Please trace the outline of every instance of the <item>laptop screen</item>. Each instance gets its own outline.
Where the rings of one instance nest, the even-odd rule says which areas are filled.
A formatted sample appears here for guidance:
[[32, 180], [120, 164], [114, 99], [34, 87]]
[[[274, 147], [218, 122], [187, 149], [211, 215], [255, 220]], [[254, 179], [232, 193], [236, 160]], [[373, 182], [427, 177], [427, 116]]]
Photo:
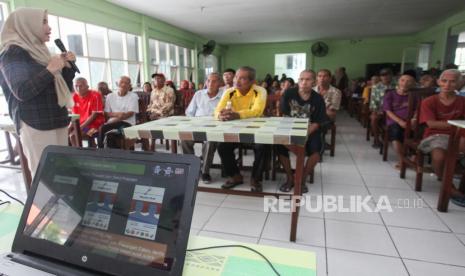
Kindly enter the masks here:
[[114, 258], [120, 262], [126, 262], [170, 271], [176, 256], [176, 244], [184, 196], [183, 189], [174, 188], [185, 185], [189, 167], [187, 164], [161, 163], [103, 157], [87, 157], [83, 155], [74, 156], [61, 153], [49, 153], [40, 175], [36, 192], [22, 234], [35, 239], [44, 240], [72, 249], [77, 249], [106, 257]]

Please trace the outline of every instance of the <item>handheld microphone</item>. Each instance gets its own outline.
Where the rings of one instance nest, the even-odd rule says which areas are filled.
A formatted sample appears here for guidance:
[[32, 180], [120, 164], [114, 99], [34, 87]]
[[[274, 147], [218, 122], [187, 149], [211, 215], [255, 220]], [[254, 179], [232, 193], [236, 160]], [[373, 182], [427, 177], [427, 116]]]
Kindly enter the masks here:
[[[55, 39], [54, 41], [56, 45], [63, 53], [67, 52], [67, 51], [64, 45], [60, 39]], [[80, 72], [74, 61], [68, 61], [68, 62], [71, 66], [71, 67], [75, 72], [80, 73]]]

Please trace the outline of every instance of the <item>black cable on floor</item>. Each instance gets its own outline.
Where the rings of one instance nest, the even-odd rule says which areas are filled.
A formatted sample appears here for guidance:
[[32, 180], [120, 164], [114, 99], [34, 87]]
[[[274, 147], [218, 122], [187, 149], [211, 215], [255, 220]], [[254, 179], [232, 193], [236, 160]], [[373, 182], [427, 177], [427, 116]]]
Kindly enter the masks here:
[[262, 254], [256, 250], [252, 248], [246, 246], [240, 245], [222, 245], [220, 246], [215, 246], [200, 248], [192, 249], [188, 249], [186, 250], [191, 252], [195, 251], [199, 251], [212, 249], [225, 248], [229, 248], [233, 247], [242, 248], [249, 250], [257, 254], [263, 258], [268, 264], [275, 273], [277, 276], [281, 276], [269, 260]]
[[16, 201], [22, 205], [24, 206], [24, 203], [18, 199], [12, 196], [8, 193], [5, 191], [1, 189], [0, 188], [0, 192], [4, 193], [5, 194], [10, 198]]

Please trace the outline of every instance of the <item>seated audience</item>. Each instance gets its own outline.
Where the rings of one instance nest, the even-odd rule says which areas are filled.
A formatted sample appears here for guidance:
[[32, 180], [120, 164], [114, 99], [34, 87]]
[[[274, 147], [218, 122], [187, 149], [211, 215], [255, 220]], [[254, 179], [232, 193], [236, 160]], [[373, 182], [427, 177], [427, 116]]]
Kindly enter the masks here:
[[[105, 106], [105, 115], [108, 119], [106, 123], [100, 127], [98, 138], [98, 144], [99, 148], [104, 148], [104, 138], [108, 131], [116, 129], [120, 131], [125, 128], [136, 124], [135, 116], [139, 111], [138, 98], [137, 94], [130, 92], [131, 84], [131, 79], [126, 76], [122, 76], [118, 84], [118, 93], [111, 93], [107, 95]], [[107, 137], [107, 147], [115, 147], [114, 135]]]
[[[73, 97], [74, 105], [72, 109], [72, 113], [80, 115], [80, 126], [82, 134], [91, 137], [98, 133], [99, 128], [104, 124], [105, 120], [103, 113], [103, 106], [102, 97], [100, 93], [94, 90], [90, 90], [86, 79], [81, 77], [80, 77], [75, 80], [75, 92], [73, 93]], [[70, 124], [70, 132], [73, 130]]]
[[278, 80], [273, 80], [270, 91], [270, 94], [276, 94], [280, 95], [281, 93], [281, 89], [280, 84]]
[[179, 91], [182, 96], [182, 105], [184, 110], [188, 107], [194, 95], [195, 91], [191, 89], [189, 89], [189, 83], [187, 80], [183, 80], [181, 83]]
[[396, 85], [393, 79], [393, 75], [391, 69], [385, 68], [380, 71], [380, 77], [381, 81], [376, 85], [372, 87], [369, 108], [371, 113], [370, 118], [371, 131], [374, 138], [374, 141], [372, 147], [379, 148], [381, 144], [378, 131], [378, 124], [380, 119], [383, 114], [382, 108], [384, 95], [386, 90], [394, 89]]
[[104, 101], [108, 94], [112, 93], [112, 92], [109, 88], [107, 83], [103, 81], [98, 83], [98, 93], [99, 91], [102, 96]]
[[[315, 72], [311, 70], [305, 70], [301, 72], [298, 82], [298, 88], [291, 88], [281, 97], [281, 113], [285, 116], [301, 118], [309, 118], [308, 133], [308, 138], [305, 147], [306, 156], [308, 156], [304, 169], [302, 183], [296, 183], [302, 186], [302, 192], [305, 193], [309, 191], [305, 183], [307, 177], [314, 169], [320, 158], [320, 154], [323, 144], [320, 125], [325, 124], [329, 120], [326, 114], [326, 106], [323, 98], [316, 92], [312, 88], [315, 82]], [[286, 173], [287, 179], [286, 183], [280, 186], [280, 191], [285, 192], [289, 192], [294, 186], [294, 177], [292, 172], [288, 149], [282, 145], [277, 145], [276, 147], [279, 159]]]
[[285, 80], [281, 82], [282, 86], [281, 87], [281, 95], [285, 93], [285, 91], [291, 88], [293, 88], [295, 87], [295, 83], [293, 79], [291, 78], [286, 78]]
[[336, 118], [336, 112], [340, 109], [341, 101], [342, 94], [340, 90], [335, 87], [331, 85], [331, 72], [326, 69], [322, 69], [318, 71], [317, 78], [317, 85], [313, 89], [322, 96], [326, 104], [326, 112], [329, 118], [334, 122]]
[[234, 69], [228, 68], [223, 73], [224, 88], [223, 86], [222, 89], [227, 90], [225, 89], [231, 88], [235, 85], [233, 84], [235, 73], [236, 73]]
[[377, 85], [380, 81], [380, 79], [378, 75], [374, 75], [370, 78], [370, 82], [367, 82], [367, 84], [364, 88], [362, 94], [363, 102], [364, 104], [368, 104], [372, 88], [373, 87]]
[[174, 106], [176, 98], [174, 90], [169, 86], [165, 84], [165, 76], [161, 73], [156, 73], [152, 75], [154, 87], [151, 93], [150, 103], [147, 108], [149, 115], [150, 120], [155, 120], [161, 118], [170, 116], [174, 114]]
[[[245, 66], [238, 69], [235, 76], [235, 87], [230, 88], [225, 91], [214, 113], [215, 118], [225, 121], [262, 116], [266, 106], [267, 94], [266, 90], [259, 86], [255, 85], [255, 69]], [[218, 151], [226, 176], [230, 178], [222, 186], [223, 189], [229, 189], [243, 183], [243, 176], [241, 175], [235, 159], [234, 150], [239, 147], [239, 143], [220, 143], [218, 147]], [[262, 191], [262, 187], [261, 182], [266, 163], [269, 159], [270, 152], [269, 145], [255, 144], [254, 149], [255, 159], [253, 165], [251, 179], [251, 191]]]
[[[424, 138], [419, 145], [419, 149], [426, 153], [431, 153], [432, 163], [433, 169], [436, 175], [441, 178], [443, 174], [444, 162], [446, 157], [446, 153], [448, 145], [448, 138], [451, 126], [447, 122], [447, 120], [463, 120], [465, 117], [465, 98], [456, 94], [457, 85], [461, 82], [461, 72], [455, 69], [448, 69], [441, 74], [437, 82], [440, 89], [440, 93], [429, 97], [421, 102], [420, 124], [426, 124], [426, 128], [424, 134]], [[465, 148], [465, 140], [463, 134], [459, 146], [459, 152], [464, 152]]]
[[434, 76], [430, 74], [425, 74], [423, 75], [422, 75], [419, 81], [420, 87], [423, 88], [436, 88], [436, 80]]
[[[346, 72], [346, 68], [344, 67], [340, 67], [335, 70], [334, 78], [333, 76], [332, 82], [333, 86], [343, 93], [348, 89], [349, 85], [349, 80], [348, 76]], [[331, 78], [331, 72], [328, 70], [330, 76]]]
[[143, 92], [147, 93], [151, 93], [152, 91], [152, 87], [150, 83], [151, 82], [145, 82], [143, 86]]
[[[218, 73], [210, 73], [207, 80], [208, 84], [208, 89], [200, 90], [195, 93], [185, 112], [186, 116], [190, 117], [213, 116], [216, 107], [221, 99], [223, 92], [220, 88], [221, 78]], [[202, 146], [202, 158], [203, 162], [202, 167], [202, 180], [204, 183], [208, 183], [212, 180], [209, 172], [217, 146], [217, 142], [204, 142]], [[184, 154], [194, 154], [194, 141], [182, 141], [181, 144]]]
[[384, 97], [383, 104], [383, 109], [386, 113], [386, 122], [389, 140], [392, 141], [394, 149], [398, 157], [398, 162], [395, 167], [400, 170], [400, 165], [403, 154], [403, 148], [404, 132], [406, 125], [406, 120], [408, 116], [408, 91], [415, 86], [415, 79], [411, 75], [403, 74], [399, 79], [398, 86], [396, 90], [387, 91]]

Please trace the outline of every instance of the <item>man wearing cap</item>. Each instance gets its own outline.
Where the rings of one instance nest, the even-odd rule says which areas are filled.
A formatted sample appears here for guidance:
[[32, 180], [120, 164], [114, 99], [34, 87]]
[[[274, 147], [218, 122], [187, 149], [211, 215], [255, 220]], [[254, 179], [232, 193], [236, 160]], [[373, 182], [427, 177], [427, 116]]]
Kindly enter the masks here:
[[170, 87], [165, 84], [165, 76], [161, 73], [156, 73], [152, 75], [154, 87], [151, 93], [150, 99], [150, 103], [147, 108], [147, 111], [151, 120], [155, 120], [161, 118], [170, 116], [174, 114], [174, 107], [176, 96], [174, 90]]
[[380, 118], [383, 113], [382, 108], [384, 95], [386, 90], [394, 89], [397, 86], [393, 78], [391, 69], [385, 68], [380, 71], [380, 77], [381, 81], [376, 85], [372, 89], [369, 107], [371, 112], [370, 118], [371, 130], [374, 137], [374, 142], [372, 147], [376, 148], [380, 147], [380, 140], [378, 131], [377, 126]]

